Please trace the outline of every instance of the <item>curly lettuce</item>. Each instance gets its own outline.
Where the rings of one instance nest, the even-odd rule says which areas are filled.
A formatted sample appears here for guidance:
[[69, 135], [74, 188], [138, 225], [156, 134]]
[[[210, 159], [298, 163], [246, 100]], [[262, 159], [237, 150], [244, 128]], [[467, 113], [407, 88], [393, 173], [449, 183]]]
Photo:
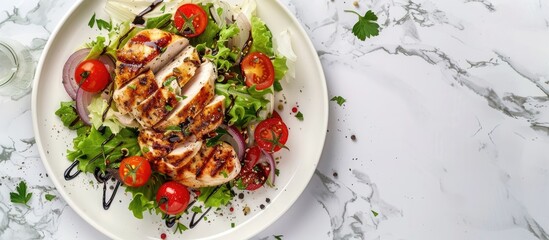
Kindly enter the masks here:
[[264, 120], [257, 115], [263, 108], [264, 110], [269, 102], [265, 97], [268, 93], [269, 95], [273, 91], [269, 88], [262, 90], [256, 90], [255, 86], [249, 87], [237, 84], [232, 81], [225, 84], [217, 83], [215, 89], [216, 94], [225, 96], [225, 105], [227, 108], [229, 120], [228, 121], [229, 125], [235, 125], [241, 127], [243, 127], [256, 120]]

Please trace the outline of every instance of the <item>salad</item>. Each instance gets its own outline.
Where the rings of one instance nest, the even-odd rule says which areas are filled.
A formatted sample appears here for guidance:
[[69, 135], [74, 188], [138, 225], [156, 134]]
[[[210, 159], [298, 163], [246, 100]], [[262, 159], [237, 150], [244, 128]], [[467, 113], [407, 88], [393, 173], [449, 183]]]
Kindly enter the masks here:
[[[154, 213], [165, 219], [168, 227], [176, 226], [177, 232], [188, 228], [177, 221], [195, 204], [201, 204], [208, 209], [200, 215], [194, 212], [189, 228], [193, 228], [212, 209], [222, 208], [229, 203], [237, 191], [251, 191], [264, 187], [274, 187], [278, 169], [273, 154], [288, 148], [284, 145], [289, 137], [288, 127], [275, 110], [275, 93], [283, 91], [281, 81], [293, 78], [293, 63], [296, 59], [287, 30], [276, 37], [255, 13], [255, 0], [249, 0], [235, 6], [223, 1], [188, 2], [184, 1], [114, 1], [107, 1], [105, 9], [111, 19], [105, 20], [92, 15], [88, 26], [99, 29], [100, 34], [71, 55], [67, 60], [63, 69], [63, 84], [71, 101], [60, 102], [60, 107], [55, 113], [66, 127], [76, 132], [72, 149], [67, 150], [67, 157], [72, 163], [65, 172], [65, 180], [71, 180], [83, 172], [94, 175], [98, 182], [103, 183], [103, 207], [108, 209], [121, 185], [132, 197], [128, 208], [136, 218], [142, 219], [145, 212]], [[109, 197], [107, 183], [113, 177], [116, 183]]]

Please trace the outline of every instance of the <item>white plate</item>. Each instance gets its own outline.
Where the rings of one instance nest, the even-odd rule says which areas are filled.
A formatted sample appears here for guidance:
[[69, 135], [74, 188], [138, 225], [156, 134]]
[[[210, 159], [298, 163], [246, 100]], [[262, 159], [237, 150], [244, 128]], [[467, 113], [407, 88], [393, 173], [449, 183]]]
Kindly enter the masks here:
[[[296, 80], [285, 84], [282, 98], [284, 109], [281, 114], [290, 129], [290, 136], [287, 144], [291, 151], [280, 151], [279, 176], [276, 181], [277, 188], [264, 188], [247, 195], [242, 201], [236, 197], [232, 202], [233, 212], [227, 209], [217, 212], [211, 211], [207, 216], [209, 221], [204, 221], [194, 228], [186, 231], [180, 237], [184, 239], [241, 239], [250, 238], [271, 224], [291, 206], [307, 185], [316, 167], [321, 154], [326, 134], [328, 114], [328, 99], [324, 75], [317, 54], [306, 34], [293, 16], [275, 0], [261, 0], [257, 7], [258, 14], [275, 34], [289, 28], [292, 38], [292, 43], [298, 57], [296, 68]], [[166, 229], [160, 215], [147, 215], [141, 220], [134, 218], [131, 212], [127, 209], [130, 198], [121, 187], [110, 210], [102, 210], [102, 185], [96, 184], [92, 175], [80, 174], [75, 180], [64, 181], [63, 172], [71, 164], [66, 158], [66, 150], [72, 147], [72, 139], [75, 133], [65, 129], [54, 113], [59, 106], [59, 102], [69, 100], [61, 83], [61, 76], [63, 64], [73, 51], [94, 38], [98, 34], [97, 30], [88, 28], [87, 24], [94, 11], [100, 17], [104, 17], [104, 1], [80, 1], [67, 15], [48, 41], [38, 67], [32, 95], [32, 105], [34, 130], [41, 157], [45, 166], [58, 190], [70, 206], [91, 225], [111, 238], [118, 239], [159, 239], [162, 233], [173, 235], [173, 229]], [[293, 106], [297, 106], [304, 115], [304, 121], [299, 121], [290, 113]], [[242, 210], [246, 205], [252, 211], [245, 216]], [[188, 226], [189, 219], [183, 217], [180, 221]], [[265, 206], [264, 210], [259, 209], [261, 204]], [[270, 203], [266, 203], [266, 198], [270, 198]]]

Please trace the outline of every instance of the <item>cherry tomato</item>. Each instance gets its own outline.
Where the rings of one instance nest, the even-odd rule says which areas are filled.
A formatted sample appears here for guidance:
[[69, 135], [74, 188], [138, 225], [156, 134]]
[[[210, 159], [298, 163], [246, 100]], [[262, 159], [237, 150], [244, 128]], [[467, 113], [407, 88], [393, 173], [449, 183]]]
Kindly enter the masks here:
[[77, 84], [79, 84], [82, 89], [88, 92], [96, 93], [102, 90], [107, 86], [110, 81], [111, 77], [104, 63], [99, 60], [95, 59], [83, 60], [76, 68], [75, 71], [75, 80]]
[[190, 194], [187, 188], [183, 185], [175, 181], [170, 181], [163, 184], [159, 189], [156, 196], [156, 200], [159, 205], [160, 209], [165, 213], [171, 215], [176, 215], [184, 211], [187, 207], [189, 203], [190, 198]]
[[249, 168], [243, 168], [240, 173], [240, 178], [242, 181], [242, 185], [246, 186], [246, 190], [248, 190], [252, 191], [257, 189], [264, 185], [266, 181], [271, 170], [269, 165], [266, 163], [260, 163], [253, 166], [255, 167]]
[[258, 161], [261, 156], [261, 151], [259, 147], [258, 146], [254, 146], [250, 148], [249, 148], [244, 158], [244, 164], [243, 168], [251, 169], [252, 168], [256, 165]]
[[184, 36], [189, 38], [198, 36], [204, 32], [208, 23], [208, 15], [199, 5], [191, 3], [187, 3], [180, 6], [174, 15], [174, 23], [176, 27], [180, 32]]
[[285, 148], [284, 144], [285, 144], [288, 138], [288, 129], [284, 122], [279, 118], [274, 117], [264, 120], [258, 124], [255, 130], [254, 135], [255, 140], [258, 146], [265, 150], [269, 152], [274, 152], [278, 151], [282, 148]]
[[274, 80], [274, 68], [272, 63], [268, 56], [260, 52], [254, 52], [249, 54], [242, 60], [241, 65], [241, 69], [245, 78], [246, 85], [249, 87], [256, 85], [256, 89], [259, 90], [265, 89], [269, 87], [273, 84]]
[[150, 177], [151, 173], [151, 167], [147, 159], [143, 157], [137, 156], [129, 156], [131, 157], [124, 158], [121, 163], [119, 170], [119, 174], [123, 181], [125, 185], [132, 187], [139, 187], [145, 185]]

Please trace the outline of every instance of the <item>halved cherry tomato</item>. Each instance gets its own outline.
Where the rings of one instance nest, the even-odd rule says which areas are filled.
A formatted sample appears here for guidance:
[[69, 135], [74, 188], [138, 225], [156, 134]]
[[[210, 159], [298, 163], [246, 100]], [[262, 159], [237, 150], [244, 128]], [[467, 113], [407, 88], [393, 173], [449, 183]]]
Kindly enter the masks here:
[[204, 32], [208, 23], [208, 15], [199, 5], [191, 3], [187, 3], [180, 6], [176, 11], [174, 15], [174, 23], [176, 27], [180, 32], [184, 36], [189, 38], [198, 36]]
[[184, 211], [187, 207], [189, 203], [190, 198], [190, 194], [187, 188], [183, 185], [175, 181], [170, 181], [163, 184], [159, 189], [156, 196], [156, 200], [159, 205], [160, 209], [165, 213], [169, 215], [176, 215]]
[[125, 185], [132, 187], [139, 187], [145, 185], [150, 177], [151, 173], [151, 168], [149, 163], [147, 159], [143, 157], [137, 156], [129, 156], [131, 157], [124, 158], [121, 163], [119, 170], [119, 174]]
[[260, 52], [254, 52], [249, 54], [242, 60], [241, 65], [241, 69], [245, 78], [246, 85], [249, 87], [256, 85], [256, 89], [259, 90], [265, 89], [269, 87], [273, 84], [274, 80], [274, 68], [272, 63], [268, 56]]
[[266, 163], [259, 163], [254, 166], [255, 167], [249, 168], [243, 168], [240, 173], [240, 178], [242, 181], [242, 185], [246, 186], [246, 190], [251, 190], [249, 191], [255, 190], [259, 188], [264, 185], [271, 170], [269, 165]]
[[255, 140], [258, 146], [265, 150], [269, 152], [274, 152], [278, 151], [282, 148], [285, 148], [284, 144], [285, 144], [288, 138], [288, 129], [285, 123], [279, 118], [272, 117], [268, 119], [264, 120], [258, 124], [255, 130], [254, 135]]
[[111, 77], [104, 63], [99, 60], [95, 59], [83, 60], [76, 68], [75, 71], [75, 80], [77, 84], [79, 84], [82, 89], [88, 92], [96, 93], [102, 90], [107, 86], [110, 81]]

